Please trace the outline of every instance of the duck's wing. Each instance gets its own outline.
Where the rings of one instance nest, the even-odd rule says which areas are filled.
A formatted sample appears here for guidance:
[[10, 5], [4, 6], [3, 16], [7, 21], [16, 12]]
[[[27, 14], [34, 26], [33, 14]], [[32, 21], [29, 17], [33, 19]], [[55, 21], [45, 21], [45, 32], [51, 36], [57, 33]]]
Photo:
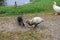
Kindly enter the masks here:
[[56, 6], [56, 9], [60, 11], [60, 7], [58, 6]]
[[56, 6], [59, 8], [60, 10], [60, 6]]
[[55, 6], [54, 9], [56, 12], [60, 12], [60, 7], [59, 6]]

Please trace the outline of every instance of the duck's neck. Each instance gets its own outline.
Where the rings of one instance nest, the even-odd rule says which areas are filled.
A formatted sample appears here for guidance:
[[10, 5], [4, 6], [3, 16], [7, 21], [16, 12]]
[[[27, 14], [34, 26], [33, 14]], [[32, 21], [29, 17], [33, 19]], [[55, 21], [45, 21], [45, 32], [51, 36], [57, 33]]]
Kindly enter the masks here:
[[54, 3], [53, 7], [57, 6], [55, 5]]

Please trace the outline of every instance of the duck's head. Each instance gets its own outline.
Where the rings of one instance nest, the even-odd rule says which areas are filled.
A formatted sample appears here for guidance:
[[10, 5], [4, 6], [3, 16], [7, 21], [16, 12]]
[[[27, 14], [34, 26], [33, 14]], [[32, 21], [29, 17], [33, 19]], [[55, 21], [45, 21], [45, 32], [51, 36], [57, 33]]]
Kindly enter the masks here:
[[53, 0], [52, 5], [56, 5], [56, 2], [54, 1]]
[[29, 19], [28, 21], [27, 19], [26, 23], [30, 23]]
[[26, 23], [31, 26], [33, 24], [30, 24], [30, 20], [27, 20]]

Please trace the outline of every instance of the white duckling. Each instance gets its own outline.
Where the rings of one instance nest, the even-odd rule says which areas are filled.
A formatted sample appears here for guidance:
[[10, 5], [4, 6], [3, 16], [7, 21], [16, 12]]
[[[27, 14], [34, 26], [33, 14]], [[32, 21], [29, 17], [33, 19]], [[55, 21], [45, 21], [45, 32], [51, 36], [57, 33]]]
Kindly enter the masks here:
[[30, 20], [27, 20], [26, 23], [28, 23], [30, 26], [35, 25], [34, 29], [36, 27], [38, 27], [36, 26], [45, 20], [40, 17], [35, 17]]
[[57, 2], [53, 1], [53, 8], [56, 12], [55, 16], [56, 15], [59, 15], [60, 13], [60, 7], [56, 5], [56, 3]]

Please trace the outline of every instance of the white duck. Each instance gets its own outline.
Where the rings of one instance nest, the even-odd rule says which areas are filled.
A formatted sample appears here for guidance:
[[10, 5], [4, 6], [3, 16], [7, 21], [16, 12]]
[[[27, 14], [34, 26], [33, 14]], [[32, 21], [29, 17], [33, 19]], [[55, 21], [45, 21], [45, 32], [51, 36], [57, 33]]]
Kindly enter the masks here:
[[40, 17], [35, 17], [31, 19], [26, 21], [26, 24], [27, 22], [30, 26], [35, 25], [35, 27], [38, 27], [36, 26], [45, 20]]
[[53, 8], [56, 12], [56, 15], [59, 15], [60, 13], [60, 7], [58, 6], [57, 6], [55, 1], [53, 1]]

